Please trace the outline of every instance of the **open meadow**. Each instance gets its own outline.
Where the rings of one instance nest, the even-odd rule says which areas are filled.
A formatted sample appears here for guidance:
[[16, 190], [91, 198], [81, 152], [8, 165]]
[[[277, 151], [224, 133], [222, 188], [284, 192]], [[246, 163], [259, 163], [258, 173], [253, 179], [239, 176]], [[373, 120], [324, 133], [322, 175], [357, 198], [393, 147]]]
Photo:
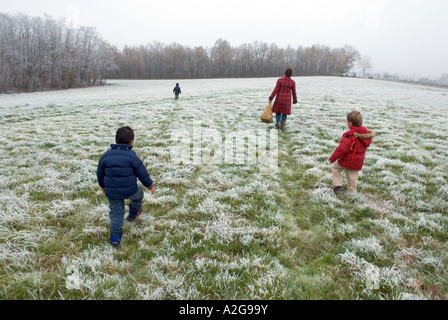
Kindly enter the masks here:
[[[109, 81], [107, 86], [72, 90], [0, 96], [0, 299], [279, 299], [448, 299], [448, 90], [353, 78], [295, 77], [299, 103], [294, 105], [284, 133], [277, 133], [273, 124], [263, 124], [259, 118], [276, 83], [276, 78], [163, 81]], [[146, 189], [142, 216], [133, 223], [125, 222], [123, 240], [119, 251], [109, 245], [108, 203], [97, 183], [96, 170], [99, 159], [114, 141], [116, 129], [125, 125], [132, 126], [136, 135], [134, 150], [144, 161], [158, 190], [154, 196]], [[333, 194], [329, 158], [347, 129], [345, 115], [354, 109], [364, 115], [364, 126], [378, 133], [367, 152], [357, 195]], [[257, 161], [250, 161], [249, 151], [235, 161], [221, 160], [219, 144], [229, 137], [243, 137], [248, 151], [263, 136], [274, 159], [262, 157], [263, 150], [257, 149]], [[181, 162], [174, 151], [177, 145], [192, 151]], [[183, 93], [178, 101], [174, 101], [172, 91], [178, 81]]]

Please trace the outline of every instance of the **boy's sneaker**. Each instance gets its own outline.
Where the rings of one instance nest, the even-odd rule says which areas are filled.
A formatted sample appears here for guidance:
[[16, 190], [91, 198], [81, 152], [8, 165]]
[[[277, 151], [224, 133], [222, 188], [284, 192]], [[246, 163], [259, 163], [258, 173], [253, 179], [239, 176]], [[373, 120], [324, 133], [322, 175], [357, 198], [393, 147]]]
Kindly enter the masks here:
[[120, 245], [121, 239], [121, 235], [117, 233], [113, 233], [115, 234], [112, 234], [110, 238], [111, 242], [111, 244], [114, 248], [118, 249]]
[[333, 187], [333, 190], [336, 195], [340, 195], [343, 191], [343, 187], [341, 186], [336, 186], [338, 187]]
[[127, 221], [131, 222], [135, 221], [136, 218], [142, 214], [142, 208], [141, 208], [137, 211], [132, 211], [129, 205], [129, 213], [127, 219]]

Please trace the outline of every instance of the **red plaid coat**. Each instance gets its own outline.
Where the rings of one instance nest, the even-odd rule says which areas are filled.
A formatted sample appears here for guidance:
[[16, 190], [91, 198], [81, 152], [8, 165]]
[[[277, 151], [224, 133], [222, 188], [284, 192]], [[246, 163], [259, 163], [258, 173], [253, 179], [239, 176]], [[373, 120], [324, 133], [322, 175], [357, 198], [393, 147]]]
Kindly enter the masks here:
[[291, 115], [291, 99], [295, 105], [296, 102], [297, 104], [296, 87], [295, 83], [289, 76], [285, 76], [282, 78], [278, 79], [276, 86], [269, 99], [272, 100], [277, 96], [273, 106], [273, 113], [279, 113], [287, 115]]

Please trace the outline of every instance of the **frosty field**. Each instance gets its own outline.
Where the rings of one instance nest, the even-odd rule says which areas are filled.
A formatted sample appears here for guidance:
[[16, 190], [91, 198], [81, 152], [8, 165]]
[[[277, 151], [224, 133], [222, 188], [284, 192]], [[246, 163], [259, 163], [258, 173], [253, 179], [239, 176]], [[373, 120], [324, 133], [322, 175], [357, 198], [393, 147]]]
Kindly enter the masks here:
[[[275, 85], [276, 78], [166, 81], [110, 81], [108, 86], [73, 90], [0, 96], [0, 299], [376, 299], [448, 299], [448, 163], [448, 90], [352, 78], [295, 78], [299, 104], [294, 105], [284, 133], [278, 134], [278, 158], [267, 165], [273, 172], [263, 172], [259, 167], [267, 163], [254, 163], [240, 159], [235, 162], [174, 161], [172, 149], [184, 135], [194, 138], [196, 124], [202, 131], [201, 146], [210, 146], [211, 137], [207, 132], [242, 135], [246, 132], [260, 132], [275, 138], [274, 126], [262, 123], [259, 118]], [[109, 246], [108, 205], [96, 181], [96, 168], [100, 157], [114, 141], [116, 129], [124, 125], [132, 126], [136, 135], [134, 151], [144, 160], [157, 189], [155, 196], [146, 190], [142, 217], [133, 223], [125, 223], [122, 247], [118, 251]], [[359, 195], [333, 195], [329, 158], [346, 129], [345, 115], [353, 109], [364, 115], [364, 126], [378, 133], [366, 155], [366, 161], [359, 182]], [[183, 92], [180, 100], [174, 102], [172, 90], [179, 81]]]

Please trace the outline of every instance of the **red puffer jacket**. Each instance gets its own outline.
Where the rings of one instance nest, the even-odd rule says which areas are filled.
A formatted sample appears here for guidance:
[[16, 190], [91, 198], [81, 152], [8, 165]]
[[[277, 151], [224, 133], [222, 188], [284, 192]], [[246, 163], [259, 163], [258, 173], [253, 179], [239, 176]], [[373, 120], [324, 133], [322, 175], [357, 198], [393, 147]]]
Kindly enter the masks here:
[[343, 134], [340, 144], [334, 152], [330, 158], [330, 162], [333, 163], [338, 160], [338, 163], [343, 167], [348, 169], [357, 171], [361, 170], [364, 162], [365, 156], [365, 152], [372, 142], [372, 139], [376, 134], [373, 132], [368, 131], [365, 127], [353, 127], [347, 132]]

